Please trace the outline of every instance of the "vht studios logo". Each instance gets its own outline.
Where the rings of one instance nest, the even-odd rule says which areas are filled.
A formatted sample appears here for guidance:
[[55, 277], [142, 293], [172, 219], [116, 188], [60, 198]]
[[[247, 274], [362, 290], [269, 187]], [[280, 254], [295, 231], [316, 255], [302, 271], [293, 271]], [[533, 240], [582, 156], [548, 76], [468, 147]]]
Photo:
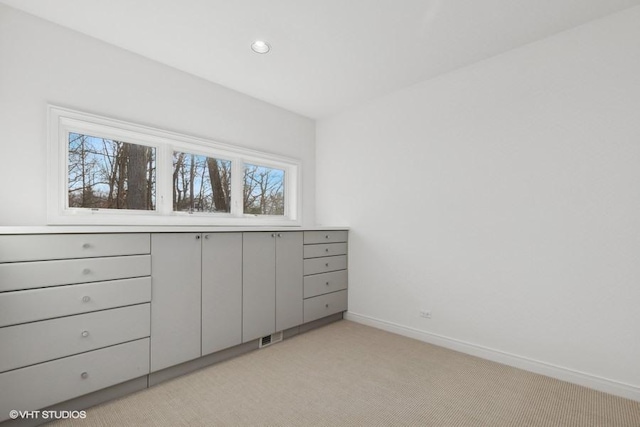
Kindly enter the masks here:
[[86, 419], [86, 411], [64, 411], [45, 410], [25, 411], [11, 410], [9, 414], [11, 419], [49, 419], [53, 420], [56, 419]]

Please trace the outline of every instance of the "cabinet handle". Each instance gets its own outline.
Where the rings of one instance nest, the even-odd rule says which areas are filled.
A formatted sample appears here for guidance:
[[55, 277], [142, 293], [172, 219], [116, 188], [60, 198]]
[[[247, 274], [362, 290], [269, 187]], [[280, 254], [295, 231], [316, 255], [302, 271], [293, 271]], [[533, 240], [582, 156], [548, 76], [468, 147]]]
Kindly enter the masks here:
[[277, 237], [281, 238], [283, 236], [281, 235], [283, 234], [279, 233], [278, 232]]
[[328, 280], [326, 283], [326, 286], [329, 286], [330, 284], [330, 283]]
[[80, 376], [81, 376], [82, 379], [87, 379], [89, 375], [88, 374], [86, 371], [84, 372], [82, 372]]
[[88, 296], [84, 296], [82, 299], [82, 302], [86, 303], [90, 301], [92, 299]]
[[89, 332], [85, 330], [85, 332], [84, 330], [81, 334], [81, 336], [86, 338], [87, 337], [89, 336]]
[[276, 234], [275, 236], [275, 233], [272, 233], [271, 236], [273, 238], [275, 238]]
[[199, 240], [201, 236], [200, 235], [196, 235], [195, 239], [196, 237], [196, 240]]
[[84, 243], [82, 246], [83, 249], [88, 249], [92, 246], [88, 243]]
[[91, 273], [91, 270], [88, 268], [86, 268], [82, 270], [82, 274], [87, 275]]
[[327, 249], [326, 247], [325, 252], [328, 253], [329, 251], [328, 247]]
[[325, 308], [329, 308], [329, 304], [327, 304], [329, 303], [325, 304]]
[[328, 234], [324, 236], [326, 237], [324, 238], [329, 239], [329, 235]]
[[209, 234], [205, 235], [205, 239], [209, 240], [207, 239], [209, 239], [209, 235], [207, 235]]
[[329, 263], [325, 263], [325, 266], [328, 267], [329, 267]]

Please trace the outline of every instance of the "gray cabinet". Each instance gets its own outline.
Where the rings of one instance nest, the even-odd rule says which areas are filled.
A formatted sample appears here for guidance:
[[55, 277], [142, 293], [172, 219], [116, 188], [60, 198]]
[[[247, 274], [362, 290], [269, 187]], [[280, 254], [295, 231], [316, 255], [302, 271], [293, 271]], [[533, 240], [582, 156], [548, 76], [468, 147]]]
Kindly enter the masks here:
[[310, 298], [304, 300], [304, 322], [309, 322], [337, 313], [346, 311], [348, 307], [347, 303], [348, 301], [347, 290], [343, 290], [341, 291], [333, 292]]
[[242, 233], [159, 233], [152, 235], [152, 274], [153, 278], [152, 305], [151, 371], [153, 372], [242, 343]]
[[201, 356], [201, 233], [158, 233], [151, 235], [152, 284], [151, 327], [151, 372], [157, 371]]
[[162, 370], [179, 364], [343, 311], [347, 310], [347, 231], [231, 231], [204, 233], [186, 232], [0, 235], [0, 390], [12, 390], [5, 400], [0, 399], [0, 423], [6, 419], [9, 409], [35, 410]]
[[145, 233], [88, 234], [0, 235], [0, 391], [11, 390], [0, 397], [0, 423], [8, 417], [10, 409], [34, 410], [149, 374], [149, 349], [151, 288], [150, 235]]
[[347, 230], [333, 230], [329, 231], [304, 231], [304, 324], [333, 314], [346, 311], [348, 307], [348, 277], [347, 246], [348, 234]]
[[307, 259], [304, 260], [304, 275], [310, 275], [334, 271], [338, 271], [347, 269], [347, 255], [339, 255], [337, 256], [331, 256], [319, 258]]
[[299, 325], [303, 323], [303, 263], [301, 255], [303, 250], [303, 232], [283, 232], [276, 234], [276, 327], [276, 331], [284, 330]]
[[0, 401], [0, 422], [8, 418], [10, 410], [36, 410], [135, 378], [149, 374], [149, 339], [145, 338], [54, 360], [6, 372], [0, 375], [0, 388], [3, 392]]
[[324, 230], [320, 231], [304, 231], [304, 245], [317, 244], [326, 244], [338, 242], [347, 242], [348, 238], [348, 230]]
[[149, 234], [143, 233], [119, 233], [117, 234], [43, 234], [21, 235], [0, 235], [0, 263], [66, 259], [72, 259], [149, 254], [150, 246]]
[[151, 276], [139, 278], [116, 280], [94, 283], [88, 283], [0, 293], [0, 327], [64, 316], [102, 310], [143, 303], [151, 302]]
[[209, 233], [203, 235], [202, 244], [202, 356], [242, 343], [242, 250], [243, 244], [242, 233]]
[[243, 238], [243, 342], [247, 342], [302, 323], [302, 270], [303, 232], [245, 232]]
[[124, 278], [141, 277], [149, 276], [150, 270], [150, 255], [135, 255], [133, 256], [113, 256], [98, 258], [89, 258], [20, 262], [0, 264], [0, 292], [48, 287], [82, 283], [106, 281]]
[[249, 232], [243, 234], [243, 343], [275, 332], [275, 243], [276, 233], [270, 232]]
[[146, 303], [106, 310], [92, 312], [78, 315], [61, 317], [42, 321], [26, 323], [8, 327], [0, 328], [0, 372], [7, 371], [63, 357], [72, 354], [77, 354], [151, 336], [149, 320], [150, 304]]

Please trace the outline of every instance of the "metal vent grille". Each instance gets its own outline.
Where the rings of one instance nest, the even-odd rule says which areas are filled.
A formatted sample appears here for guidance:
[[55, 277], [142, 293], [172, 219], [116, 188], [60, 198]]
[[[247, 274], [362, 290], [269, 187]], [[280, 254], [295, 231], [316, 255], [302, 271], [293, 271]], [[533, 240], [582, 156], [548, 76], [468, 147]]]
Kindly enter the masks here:
[[283, 337], [283, 332], [281, 331], [261, 338], [259, 342], [259, 348], [262, 348], [278, 342], [282, 341]]

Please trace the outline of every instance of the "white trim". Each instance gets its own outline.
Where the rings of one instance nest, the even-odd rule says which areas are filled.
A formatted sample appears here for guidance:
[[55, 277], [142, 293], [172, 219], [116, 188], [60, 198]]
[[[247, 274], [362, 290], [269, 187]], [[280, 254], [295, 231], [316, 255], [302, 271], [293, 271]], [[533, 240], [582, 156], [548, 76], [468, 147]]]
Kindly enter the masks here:
[[[301, 162], [296, 159], [168, 131], [55, 106], [48, 105], [48, 132], [49, 136], [47, 174], [47, 224], [52, 225], [203, 225], [229, 226], [238, 225], [263, 226], [298, 226], [302, 223]], [[156, 147], [156, 207], [155, 211], [107, 210], [92, 211], [86, 208], [68, 208], [67, 172], [68, 168], [67, 137], [69, 132], [123, 140], [136, 144]], [[173, 212], [171, 174], [172, 168], [171, 159], [173, 149], [232, 161], [232, 202], [231, 213], [196, 213]], [[285, 170], [285, 211], [283, 216], [243, 215], [242, 210], [243, 162]]]
[[635, 386], [566, 368], [471, 343], [423, 331], [349, 311], [344, 315], [345, 319], [428, 343], [510, 366], [590, 388], [640, 402], [640, 387]]

